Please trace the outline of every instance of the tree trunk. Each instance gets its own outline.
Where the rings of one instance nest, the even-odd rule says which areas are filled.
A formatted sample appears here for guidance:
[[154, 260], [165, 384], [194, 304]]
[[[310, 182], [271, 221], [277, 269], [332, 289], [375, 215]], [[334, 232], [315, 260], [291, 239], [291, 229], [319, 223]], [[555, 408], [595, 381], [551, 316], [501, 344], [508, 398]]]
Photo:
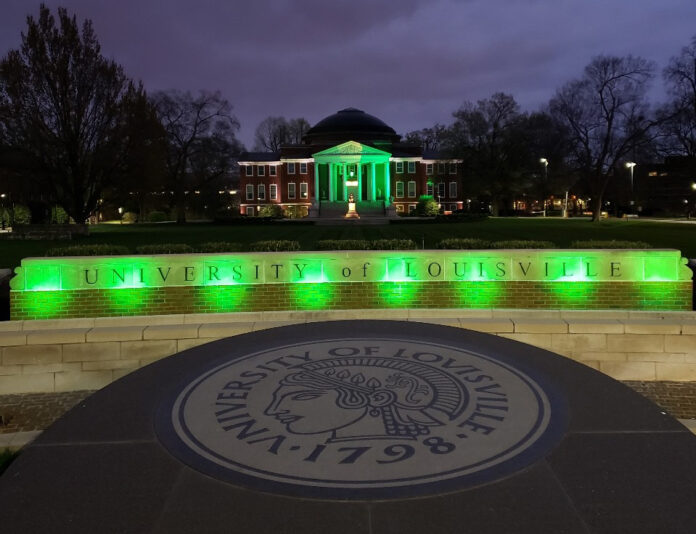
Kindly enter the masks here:
[[600, 221], [601, 217], [602, 199], [602, 195], [594, 195], [593, 200], [593, 209], [592, 222], [596, 222]]

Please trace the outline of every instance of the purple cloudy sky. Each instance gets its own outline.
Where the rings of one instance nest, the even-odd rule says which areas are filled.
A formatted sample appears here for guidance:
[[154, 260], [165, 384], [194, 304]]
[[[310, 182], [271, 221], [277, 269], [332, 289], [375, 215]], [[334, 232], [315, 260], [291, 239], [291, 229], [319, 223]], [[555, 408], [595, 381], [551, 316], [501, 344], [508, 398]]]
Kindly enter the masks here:
[[[452, 112], [466, 100], [476, 101], [498, 91], [512, 92], [524, 109], [533, 110], [549, 100], [556, 88], [577, 75], [596, 54], [639, 55], [655, 61], [660, 69], [696, 34], [696, 0], [189, 0], [47, 0], [49, 7], [63, 5], [80, 18], [92, 18], [104, 54], [120, 62], [131, 77], [142, 80], [149, 91], [174, 88], [183, 90], [218, 89], [233, 105], [241, 124], [240, 139], [250, 148], [255, 127], [266, 115], [303, 116], [312, 124], [343, 107], [358, 107], [383, 119], [400, 133], [442, 122], [449, 123]], [[39, 3], [26, 0], [0, 0], [0, 56], [18, 45], [27, 13], [37, 14]], [[658, 76], [652, 95], [662, 99], [662, 83]]]

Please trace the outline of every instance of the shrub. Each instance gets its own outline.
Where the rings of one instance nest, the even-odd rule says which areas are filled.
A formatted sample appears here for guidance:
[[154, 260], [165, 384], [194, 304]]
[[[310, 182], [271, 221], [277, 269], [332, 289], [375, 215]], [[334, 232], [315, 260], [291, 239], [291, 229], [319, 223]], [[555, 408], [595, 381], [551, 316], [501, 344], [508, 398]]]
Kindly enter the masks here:
[[270, 205], [265, 205], [260, 207], [259, 212], [259, 217], [263, 217], [282, 218], [283, 216], [283, 210], [281, 206], [276, 204], [272, 204]]
[[317, 242], [317, 250], [367, 250], [371, 249], [369, 240], [347, 239], [330, 239], [328, 240], [321, 240]]
[[179, 243], [172, 243], [168, 244], [151, 244], [138, 246], [136, 249], [137, 254], [179, 254], [191, 253], [195, 251], [190, 245]]
[[138, 214], [134, 212], [124, 212], [121, 218], [121, 222], [127, 224], [132, 224], [138, 222]]
[[552, 249], [557, 247], [553, 242], [536, 240], [504, 240], [491, 243], [492, 248], [501, 249]]
[[59, 206], [55, 206], [51, 208], [51, 218], [50, 222], [53, 224], [69, 224], [69, 217], [63, 208]]
[[432, 196], [428, 195], [422, 195], [419, 199], [415, 211], [415, 215], [422, 216], [434, 216], [438, 215], [439, 211], [439, 207], [437, 203]]
[[308, 215], [308, 206], [286, 206], [284, 210], [284, 216], [287, 218], [294, 219], [303, 218]]
[[377, 239], [369, 242], [370, 250], [411, 250], [416, 249], [416, 243], [410, 239]]
[[126, 255], [130, 253], [127, 247], [121, 245], [103, 244], [84, 244], [82, 245], [75, 245], [64, 247], [51, 248], [46, 251], [45, 256], [50, 256], [54, 257], [63, 256], [89, 256]]
[[492, 247], [492, 243], [487, 240], [475, 238], [448, 238], [437, 243], [436, 248], [441, 249], [487, 249]]
[[256, 252], [292, 251], [300, 250], [300, 245], [298, 241], [282, 240], [264, 240], [251, 243], [249, 247], [250, 250]]
[[16, 204], [13, 208], [9, 210], [9, 219], [11, 225], [31, 224], [31, 212], [27, 206], [20, 204]]
[[148, 214], [148, 221], [153, 223], [162, 222], [169, 220], [167, 214], [161, 211], [153, 211]]
[[233, 252], [237, 252], [242, 250], [242, 246], [240, 243], [230, 242], [208, 242], [202, 244], [197, 247], [197, 251], [203, 253], [216, 253]]
[[617, 240], [578, 240], [571, 243], [570, 248], [591, 249], [645, 249], [654, 248], [648, 243], [640, 241]]

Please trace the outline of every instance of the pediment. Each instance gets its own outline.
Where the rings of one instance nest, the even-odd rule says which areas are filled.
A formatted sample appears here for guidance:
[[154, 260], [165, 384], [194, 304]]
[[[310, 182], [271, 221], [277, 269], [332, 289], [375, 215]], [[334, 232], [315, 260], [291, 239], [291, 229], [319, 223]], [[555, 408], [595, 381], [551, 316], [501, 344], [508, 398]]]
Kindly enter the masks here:
[[313, 154], [314, 158], [325, 156], [374, 156], [387, 158], [391, 156], [391, 154], [373, 147], [354, 141], [349, 141]]

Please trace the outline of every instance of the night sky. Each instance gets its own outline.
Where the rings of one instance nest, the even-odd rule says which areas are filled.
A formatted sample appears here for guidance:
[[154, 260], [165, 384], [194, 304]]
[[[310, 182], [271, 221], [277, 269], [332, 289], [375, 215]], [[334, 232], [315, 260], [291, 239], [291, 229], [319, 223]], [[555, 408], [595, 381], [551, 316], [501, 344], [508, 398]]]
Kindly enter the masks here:
[[[639, 55], [657, 62], [658, 72], [652, 94], [655, 101], [664, 97], [659, 71], [696, 34], [696, 1], [692, 0], [397, 0], [197, 0], [66, 0], [44, 2], [50, 7], [65, 6], [80, 19], [91, 18], [105, 55], [121, 63], [129, 76], [143, 81], [148, 91], [173, 88], [182, 90], [219, 89], [232, 104], [241, 124], [240, 139], [251, 149], [255, 127], [265, 116], [305, 117], [311, 124], [344, 107], [355, 106], [383, 119], [400, 133], [450, 121], [451, 113], [467, 100], [475, 101], [498, 91], [511, 92], [526, 111], [545, 104], [559, 86], [579, 74], [595, 54]], [[39, 3], [25, 0], [0, 0], [0, 55], [19, 45], [27, 14], [37, 15]]]

